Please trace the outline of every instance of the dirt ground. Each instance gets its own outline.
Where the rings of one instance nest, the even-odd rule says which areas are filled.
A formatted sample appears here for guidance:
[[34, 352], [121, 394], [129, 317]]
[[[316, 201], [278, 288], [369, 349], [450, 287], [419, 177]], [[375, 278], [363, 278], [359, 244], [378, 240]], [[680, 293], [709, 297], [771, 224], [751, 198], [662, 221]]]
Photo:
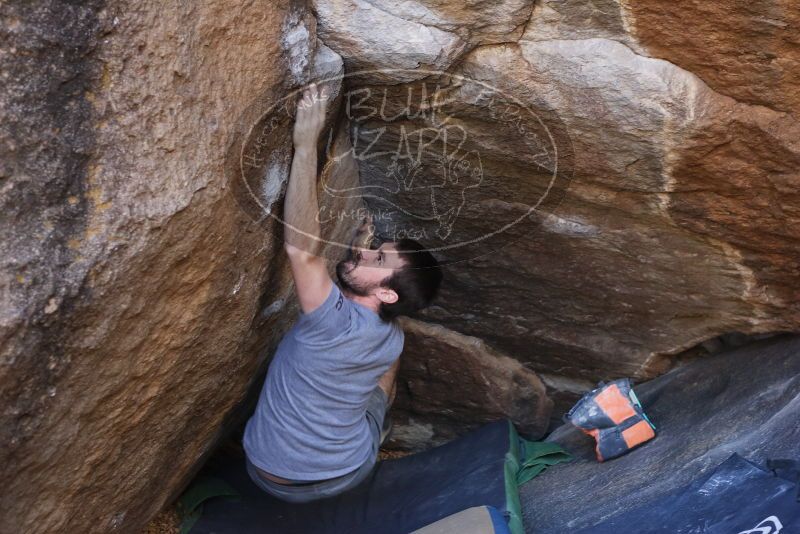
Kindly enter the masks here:
[[168, 509], [161, 512], [148, 524], [142, 534], [178, 534], [180, 522], [180, 518], [173, 504]]

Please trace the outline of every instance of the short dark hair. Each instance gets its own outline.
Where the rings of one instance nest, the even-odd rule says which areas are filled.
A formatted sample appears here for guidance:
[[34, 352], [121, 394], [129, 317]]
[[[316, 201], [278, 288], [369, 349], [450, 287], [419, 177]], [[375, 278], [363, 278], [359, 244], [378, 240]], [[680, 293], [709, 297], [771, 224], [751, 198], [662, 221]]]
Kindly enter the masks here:
[[403, 267], [395, 269], [394, 273], [385, 279], [381, 286], [394, 290], [398, 296], [398, 300], [393, 303], [380, 303], [379, 314], [383, 320], [388, 321], [400, 315], [409, 315], [429, 305], [438, 292], [443, 276], [442, 270], [434, 256], [418, 242], [412, 239], [405, 238], [394, 242], [400, 258], [405, 261]]

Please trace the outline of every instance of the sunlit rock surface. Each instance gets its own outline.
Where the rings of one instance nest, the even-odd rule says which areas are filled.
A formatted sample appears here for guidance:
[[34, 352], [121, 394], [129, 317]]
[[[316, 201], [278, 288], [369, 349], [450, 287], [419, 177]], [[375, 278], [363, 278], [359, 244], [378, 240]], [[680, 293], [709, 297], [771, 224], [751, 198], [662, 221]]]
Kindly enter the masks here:
[[279, 220], [291, 158], [294, 91], [310, 80], [370, 69], [371, 74], [332, 83], [335, 96], [320, 152], [336, 156], [335, 165], [321, 166], [320, 195], [325, 221], [325, 256], [333, 260], [368, 205], [384, 238], [417, 237], [447, 264], [445, 284], [436, 305], [410, 322], [399, 384], [395, 446], [413, 449], [429, 447], [493, 417], [510, 417], [531, 436], [538, 435], [598, 380], [625, 376], [648, 379], [721, 348], [732, 337], [797, 330], [800, 317], [798, 64], [797, 11], [789, 1], [732, 7], [705, 4], [566, 0], [481, 2], [316, 0], [307, 7], [296, 3], [197, 2], [168, 7], [149, 1], [108, 6], [99, 1], [2, 4], [0, 143], [1, 233], [0, 370], [2, 405], [0, 460], [7, 486], [0, 497], [0, 532], [135, 532], [183, 488], [217, 441], [246, 418], [276, 343], [297, 315]]
[[[153, 1], [104, 6], [102, 2], [15, 2], [2, 5], [2, 71], [5, 77], [1, 101], [2, 222], [0, 226], [3, 298], [0, 302], [0, 379], [2, 400], [0, 463], [5, 486], [0, 497], [0, 532], [136, 532], [181, 489], [234, 420], [232, 414], [296, 312], [278, 222], [268, 218], [259, 221], [231, 192], [239, 188], [237, 174], [226, 169], [231, 144], [245, 136], [261, 109], [254, 103], [276, 100], [306, 81], [315, 63], [315, 18], [293, 3], [193, 2], [167, 7]], [[291, 130], [285, 127], [270, 138], [274, 160], [290, 158]], [[270, 172], [264, 161], [257, 197], [268, 201]], [[331, 64], [336, 54], [319, 48]]]
[[519, 38], [532, 11], [533, 3], [529, 0], [481, 0], [467, 5], [439, 0], [412, 1], [399, 3], [388, 0], [314, 0], [314, 7], [320, 26], [320, 38], [345, 58], [350, 73], [362, 72], [361, 79], [392, 81], [406, 81], [423, 77], [413, 69], [430, 70], [445, 70], [462, 55], [478, 44], [504, 42]]

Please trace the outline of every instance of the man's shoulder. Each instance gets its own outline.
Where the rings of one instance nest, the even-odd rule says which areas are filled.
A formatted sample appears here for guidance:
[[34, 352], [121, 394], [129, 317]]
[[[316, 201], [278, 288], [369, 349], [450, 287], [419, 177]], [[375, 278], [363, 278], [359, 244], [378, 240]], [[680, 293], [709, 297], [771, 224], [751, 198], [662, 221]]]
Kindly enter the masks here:
[[301, 339], [318, 342], [337, 337], [342, 333], [350, 329], [351, 323], [351, 309], [344, 295], [336, 284], [332, 283], [330, 291], [324, 302], [320, 306], [308, 313], [301, 312], [298, 320], [294, 326], [295, 336]]

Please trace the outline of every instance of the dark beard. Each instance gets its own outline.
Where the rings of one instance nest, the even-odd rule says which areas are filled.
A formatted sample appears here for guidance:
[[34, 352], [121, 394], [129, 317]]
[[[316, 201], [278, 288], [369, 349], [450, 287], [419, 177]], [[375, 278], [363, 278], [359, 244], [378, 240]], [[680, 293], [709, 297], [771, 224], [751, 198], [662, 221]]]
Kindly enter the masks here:
[[365, 297], [369, 295], [373, 287], [363, 287], [350, 277], [350, 273], [355, 267], [355, 265], [348, 270], [347, 261], [342, 261], [336, 264], [336, 272], [339, 283], [342, 289], [347, 293], [353, 294], [357, 296]]

